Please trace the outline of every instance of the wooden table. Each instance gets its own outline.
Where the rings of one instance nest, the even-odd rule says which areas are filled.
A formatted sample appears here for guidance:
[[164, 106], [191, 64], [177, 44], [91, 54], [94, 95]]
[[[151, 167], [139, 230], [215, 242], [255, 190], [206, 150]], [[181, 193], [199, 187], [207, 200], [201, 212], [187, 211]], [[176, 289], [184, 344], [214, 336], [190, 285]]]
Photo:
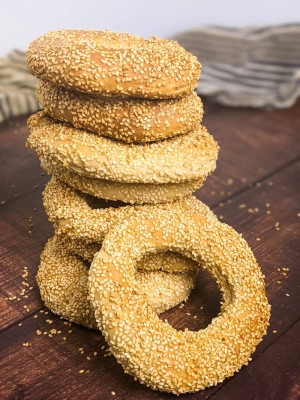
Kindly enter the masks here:
[[[219, 399], [242, 400], [295, 399], [300, 397], [299, 355], [300, 335], [299, 311], [300, 299], [299, 283], [300, 271], [300, 198], [299, 194], [300, 172], [299, 154], [300, 146], [300, 103], [291, 109], [271, 111], [227, 108], [206, 103], [205, 124], [219, 142], [221, 150], [217, 169], [196, 196], [211, 206], [219, 217], [242, 233], [252, 247], [266, 277], [267, 292], [272, 308], [271, 323], [267, 335], [257, 349], [250, 364], [233, 377], [215, 387], [193, 394], [182, 395], [182, 399]], [[25, 147], [27, 131], [24, 117], [4, 123], [0, 129], [0, 147], [1, 183], [0, 198], [1, 322], [1, 374], [0, 399], [169, 399], [177, 397], [147, 389], [124, 373], [113, 357], [107, 356], [105, 341], [100, 333], [67, 323], [43, 308], [35, 278], [40, 252], [53, 231], [42, 207], [41, 193], [48, 178], [43, 174], [35, 155]], [[220, 296], [213, 280], [205, 274], [200, 274], [196, 288], [185, 306], [166, 312], [164, 316], [174, 327], [198, 329], [205, 327], [218, 312]]]

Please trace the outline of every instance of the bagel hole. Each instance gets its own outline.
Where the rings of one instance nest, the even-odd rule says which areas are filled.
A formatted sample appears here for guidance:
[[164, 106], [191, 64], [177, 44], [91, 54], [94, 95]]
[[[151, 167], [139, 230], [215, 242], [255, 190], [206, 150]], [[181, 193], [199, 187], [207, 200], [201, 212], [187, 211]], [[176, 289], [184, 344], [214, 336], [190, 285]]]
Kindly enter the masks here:
[[205, 328], [209, 325], [213, 318], [217, 317], [220, 312], [222, 297], [220, 290], [215, 280], [206, 269], [200, 269], [196, 278], [195, 288], [191, 292], [187, 301], [159, 315], [160, 320], [166, 320], [171, 326], [177, 330], [183, 330], [187, 328], [192, 331], [198, 331]]
[[117, 201], [102, 199], [98, 198], [88, 194], [85, 194], [85, 199], [88, 205], [91, 209], [97, 209], [114, 208], [118, 208], [126, 206], [127, 204], [121, 201]]
[[[218, 286], [215, 280], [208, 271], [200, 268], [198, 270], [194, 289], [191, 292], [186, 302], [183, 302], [159, 315], [159, 318], [164, 321], [166, 320], [171, 326], [177, 330], [183, 330], [187, 328], [191, 331], [198, 331], [205, 328], [209, 325], [213, 318], [217, 317], [221, 309], [222, 296]], [[76, 256], [83, 262], [87, 269], [89, 269], [91, 264], [89, 261], [83, 259], [80, 255]]]

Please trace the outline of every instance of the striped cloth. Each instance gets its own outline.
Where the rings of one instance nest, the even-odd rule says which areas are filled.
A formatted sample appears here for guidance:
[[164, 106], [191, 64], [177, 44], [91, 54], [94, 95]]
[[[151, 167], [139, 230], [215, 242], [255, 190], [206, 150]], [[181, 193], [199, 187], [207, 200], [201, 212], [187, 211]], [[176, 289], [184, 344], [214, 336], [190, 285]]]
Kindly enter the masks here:
[[25, 57], [25, 53], [14, 49], [6, 58], [0, 58], [0, 123], [12, 117], [34, 112], [38, 110], [39, 107], [35, 97], [35, 91], [37, 86], [38, 80], [30, 74], [26, 67]]
[[255, 28], [232, 29], [217, 27], [206, 27], [185, 32], [175, 37], [185, 48], [197, 56], [203, 65], [202, 73], [197, 90], [199, 94], [208, 96], [218, 103], [234, 106], [246, 106], [272, 108], [284, 108], [292, 106], [300, 95], [300, 24]]
[[[208, 96], [218, 103], [234, 106], [243, 106], [281, 108], [292, 106], [300, 95], [300, 24], [267, 27], [236, 29], [232, 29], [217, 27], [207, 27], [185, 32], [175, 37], [182, 45], [197, 56], [203, 64], [201, 79], [197, 90], [200, 95]], [[35, 91], [38, 80], [27, 71], [24, 52], [14, 50], [6, 58], [0, 58], [0, 122], [12, 117], [37, 111], [39, 107], [35, 97]]]

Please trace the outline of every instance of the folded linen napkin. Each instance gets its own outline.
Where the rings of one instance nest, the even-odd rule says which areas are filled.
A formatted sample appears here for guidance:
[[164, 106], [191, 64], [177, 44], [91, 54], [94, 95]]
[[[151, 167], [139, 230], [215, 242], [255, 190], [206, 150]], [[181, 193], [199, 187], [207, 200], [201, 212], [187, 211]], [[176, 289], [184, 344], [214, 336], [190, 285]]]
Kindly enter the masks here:
[[22, 115], [28, 113], [32, 113], [38, 110], [39, 107], [35, 97], [35, 91], [37, 86], [38, 80], [30, 74], [26, 67], [26, 56], [24, 52], [16, 50], [14, 50], [4, 58], [0, 58], [0, 123], [14, 116]]
[[254, 28], [231, 29], [222, 27], [205, 27], [184, 32], [175, 37], [185, 48], [197, 56], [202, 63], [203, 67], [202, 73], [197, 90], [199, 94], [208, 96], [218, 103], [233, 106], [244, 106], [274, 108], [283, 108], [292, 106], [300, 95], [300, 24], [292, 24]]

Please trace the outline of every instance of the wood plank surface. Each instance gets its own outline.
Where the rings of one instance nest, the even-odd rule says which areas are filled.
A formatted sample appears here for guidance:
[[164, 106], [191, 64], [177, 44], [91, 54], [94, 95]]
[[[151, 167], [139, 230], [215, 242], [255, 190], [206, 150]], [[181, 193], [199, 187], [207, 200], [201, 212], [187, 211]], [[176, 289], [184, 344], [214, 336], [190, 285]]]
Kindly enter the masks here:
[[[217, 170], [196, 195], [212, 206], [220, 218], [242, 233], [252, 247], [266, 277], [268, 298], [272, 306], [271, 324], [267, 335], [256, 351], [250, 364], [233, 377], [217, 386], [198, 393], [180, 396], [185, 399], [280, 399], [296, 399], [298, 394], [297, 377], [298, 360], [296, 355], [300, 297], [299, 293], [300, 279], [299, 251], [300, 213], [299, 179], [300, 173], [298, 132], [300, 127], [299, 116], [300, 104], [288, 110], [269, 111], [232, 109], [208, 104], [207, 125], [221, 145], [220, 161]], [[52, 230], [42, 206], [41, 191], [48, 177], [42, 175], [35, 156], [24, 147], [27, 131], [24, 123], [25, 117], [2, 125], [0, 129], [0, 151], [1, 181], [0, 200], [5, 203], [0, 206], [1, 318], [0, 328], [1, 368], [0, 397], [6, 399], [81, 399], [159, 399], [176, 398], [172, 395], [155, 392], [141, 385], [125, 374], [113, 358], [107, 355], [105, 342], [100, 333], [67, 323], [43, 308], [35, 281], [35, 276], [41, 251]], [[200, 273], [196, 288], [183, 308], [178, 307], [163, 314], [175, 328], [202, 329], [219, 311], [220, 295], [215, 283], [207, 273]]]
[[213, 400], [252, 400], [271, 399], [286, 400], [284, 399], [297, 400], [300, 398], [300, 376], [299, 359], [300, 337], [300, 323], [298, 322], [275, 342], [274, 345], [269, 348], [259, 357], [252, 362], [248, 367], [243, 369], [230, 384], [224, 386], [222, 390], [210, 398]]

